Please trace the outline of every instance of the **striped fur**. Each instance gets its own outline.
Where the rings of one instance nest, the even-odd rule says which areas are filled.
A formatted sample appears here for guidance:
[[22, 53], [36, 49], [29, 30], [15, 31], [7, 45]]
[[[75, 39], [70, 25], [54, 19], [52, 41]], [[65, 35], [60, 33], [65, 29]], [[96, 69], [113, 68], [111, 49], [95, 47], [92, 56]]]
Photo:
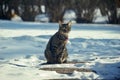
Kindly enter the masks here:
[[68, 55], [66, 45], [68, 38], [68, 34], [71, 29], [71, 22], [66, 23], [68, 24], [62, 24], [60, 21], [59, 23], [59, 28], [58, 32], [55, 33], [50, 39], [45, 50], [45, 56], [47, 60], [47, 63], [52, 64], [59, 63], [63, 63], [67, 62], [67, 59]]

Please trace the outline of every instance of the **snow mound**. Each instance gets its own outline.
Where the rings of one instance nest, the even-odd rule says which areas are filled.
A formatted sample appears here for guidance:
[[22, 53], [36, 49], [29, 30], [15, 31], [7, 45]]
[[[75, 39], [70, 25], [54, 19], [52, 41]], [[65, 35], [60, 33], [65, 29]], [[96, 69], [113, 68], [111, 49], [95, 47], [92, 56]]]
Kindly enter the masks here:
[[15, 21], [20, 22], [22, 21], [22, 18], [20, 16], [16, 15], [14, 15], [11, 19], [11, 21], [14, 21], [17, 22]]
[[49, 19], [47, 15], [45, 14], [40, 14], [36, 16], [35, 19], [36, 22], [41, 22], [48, 23], [49, 21]]
[[76, 14], [74, 10], [66, 10], [66, 12], [64, 14], [63, 18], [65, 23], [69, 22], [71, 19], [72, 23], [76, 23], [76, 17], [77, 19]]
[[100, 13], [100, 9], [96, 9], [94, 12], [95, 13], [93, 21], [95, 23], [107, 23], [108, 19], [108, 16], [102, 16], [101, 11]]

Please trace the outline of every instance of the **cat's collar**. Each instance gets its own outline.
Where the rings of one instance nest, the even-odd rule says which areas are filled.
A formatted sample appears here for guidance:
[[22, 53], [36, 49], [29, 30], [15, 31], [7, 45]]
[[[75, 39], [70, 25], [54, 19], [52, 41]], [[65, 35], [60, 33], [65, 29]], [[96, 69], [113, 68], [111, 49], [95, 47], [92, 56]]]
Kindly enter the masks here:
[[68, 41], [68, 38], [66, 38], [65, 41]]

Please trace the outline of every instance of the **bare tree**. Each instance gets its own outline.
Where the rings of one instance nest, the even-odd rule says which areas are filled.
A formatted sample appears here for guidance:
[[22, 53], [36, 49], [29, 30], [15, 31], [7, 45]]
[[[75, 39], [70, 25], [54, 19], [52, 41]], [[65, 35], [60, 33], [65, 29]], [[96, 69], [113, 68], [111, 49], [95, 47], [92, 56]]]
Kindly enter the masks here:
[[3, 19], [10, 19], [11, 17], [11, 10], [14, 9], [16, 14], [20, 15], [21, 16], [23, 20], [28, 21], [34, 21], [35, 16], [42, 13], [41, 9], [41, 5], [45, 5], [46, 12], [44, 13], [48, 14], [49, 18], [50, 18], [50, 22], [58, 22], [59, 20], [63, 20], [63, 16], [65, 11], [69, 9], [71, 9], [75, 11], [77, 16], [77, 22], [91, 23], [93, 19], [94, 15], [94, 10], [97, 8], [99, 8], [103, 16], [105, 16], [107, 15], [109, 19], [109, 23], [120, 23], [120, 17], [118, 16], [117, 15], [117, 8], [120, 8], [120, 0], [16, 0], [18, 1], [14, 0], [0, 0], [0, 18]]
[[74, 4], [77, 14], [77, 22], [84, 22], [89, 23], [87, 22], [92, 22], [92, 21], [94, 14], [94, 10], [96, 9], [97, 5], [97, 4], [99, 0], [93, 1], [95, 0], [75, 0], [75, 4]]
[[45, 0], [45, 4], [47, 13], [49, 14], [50, 22], [59, 22], [57, 21], [62, 20], [63, 15], [64, 11], [64, 5], [63, 7], [64, 0]]

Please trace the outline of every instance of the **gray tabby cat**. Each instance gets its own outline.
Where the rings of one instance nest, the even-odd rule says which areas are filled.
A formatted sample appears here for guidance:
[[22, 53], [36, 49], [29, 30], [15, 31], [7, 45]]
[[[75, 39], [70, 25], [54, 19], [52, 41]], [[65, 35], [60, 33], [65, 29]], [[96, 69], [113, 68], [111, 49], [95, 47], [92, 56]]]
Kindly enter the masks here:
[[50, 39], [47, 45], [45, 52], [45, 56], [47, 60], [48, 65], [49, 64], [62, 63], [66, 63], [67, 61], [68, 54], [67, 51], [66, 45], [68, 38], [68, 33], [70, 32], [71, 28], [71, 24], [72, 22], [71, 21], [66, 24], [63, 24], [60, 20], [59, 23], [59, 28], [58, 32], [55, 33]]

